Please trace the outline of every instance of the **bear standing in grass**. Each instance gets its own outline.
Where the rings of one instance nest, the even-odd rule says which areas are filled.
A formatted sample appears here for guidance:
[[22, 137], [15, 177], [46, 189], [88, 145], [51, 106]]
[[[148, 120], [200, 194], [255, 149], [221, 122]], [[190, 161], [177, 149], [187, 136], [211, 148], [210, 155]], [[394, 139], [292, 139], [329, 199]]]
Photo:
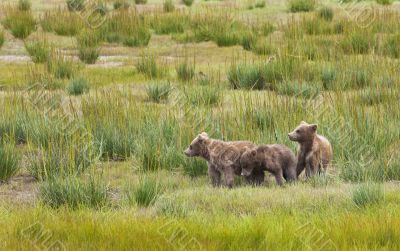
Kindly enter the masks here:
[[[208, 161], [208, 173], [214, 186], [219, 186], [221, 183], [221, 174], [224, 174], [225, 181], [225, 185], [229, 187], [233, 187], [234, 175], [241, 175], [240, 156], [248, 149], [254, 148], [256, 146], [252, 142], [246, 141], [238, 141], [226, 142], [209, 138], [207, 133], [203, 132], [196, 137], [184, 152], [186, 156], [191, 157], [199, 156]], [[262, 172], [258, 173], [254, 172], [247, 179], [247, 181], [258, 184], [262, 183], [264, 180], [264, 173]]]
[[333, 154], [332, 148], [330, 142], [324, 137], [316, 133], [317, 129], [317, 124], [309, 124], [303, 121], [302, 121], [298, 127], [292, 132], [288, 134], [289, 140], [298, 142], [299, 146], [298, 152], [297, 171], [297, 177], [305, 168], [306, 177], [310, 177], [317, 173], [325, 172], [329, 163], [332, 160]]
[[295, 181], [297, 177], [296, 172], [296, 158], [292, 151], [287, 147], [283, 145], [277, 144], [271, 145], [261, 145], [255, 148], [245, 151], [242, 155], [240, 159], [240, 163], [242, 168], [242, 176], [249, 176], [254, 170], [263, 172], [266, 171], [270, 172], [275, 178], [278, 185], [283, 185], [283, 177], [287, 182]]

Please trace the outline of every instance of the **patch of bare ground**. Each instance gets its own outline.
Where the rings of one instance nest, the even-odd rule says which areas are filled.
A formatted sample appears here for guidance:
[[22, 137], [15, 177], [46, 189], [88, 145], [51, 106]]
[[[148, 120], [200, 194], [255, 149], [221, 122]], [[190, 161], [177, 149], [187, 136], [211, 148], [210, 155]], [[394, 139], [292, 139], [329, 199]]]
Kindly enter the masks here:
[[14, 204], [25, 204], [32, 205], [36, 201], [37, 193], [37, 183], [34, 177], [27, 175], [21, 175], [14, 178], [7, 182], [0, 184], [0, 201], [9, 201]]

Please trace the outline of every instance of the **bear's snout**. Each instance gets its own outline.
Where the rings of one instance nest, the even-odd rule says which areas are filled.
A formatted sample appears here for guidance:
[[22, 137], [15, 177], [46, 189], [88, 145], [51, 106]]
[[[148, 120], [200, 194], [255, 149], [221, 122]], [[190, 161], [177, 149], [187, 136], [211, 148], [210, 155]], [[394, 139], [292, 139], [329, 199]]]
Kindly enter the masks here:
[[187, 157], [191, 157], [192, 155], [190, 149], [186, 149], [184, 152], [184, 153]]

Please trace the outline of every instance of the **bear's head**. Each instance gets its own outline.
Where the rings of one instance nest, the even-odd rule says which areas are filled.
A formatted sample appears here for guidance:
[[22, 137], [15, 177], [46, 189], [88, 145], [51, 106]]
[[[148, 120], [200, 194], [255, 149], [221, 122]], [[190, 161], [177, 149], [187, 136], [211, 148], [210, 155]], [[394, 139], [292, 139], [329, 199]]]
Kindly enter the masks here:
[[244, 176], [250, 176], [254, 168], [255, 168], [260, 165], [260, 162], [258, 156], [258, 149], [256, 148], [252, 148], [254, 149], [249, 149], [247, 150], [241, 155], [240, 160], [240, 165], [242, 170], [241, 175]]
[[193, 157], [200, 156], [205, 157], [205, 156], [207, 153], [207, 146], [210, 140], [207, 133], [203, 132], [197, 136], [191, 143], [189, 147], [184, 151], [184, 154], [189, 157]]
[[301, 142], [299, 143], [313, 140], [316, 134], [317, 129], [317, 125], [315, 124], [309, 124], [303, 121], [302, 121], [298, 127], [292, 132], [288, 134], [289, 139], [292, 141]]

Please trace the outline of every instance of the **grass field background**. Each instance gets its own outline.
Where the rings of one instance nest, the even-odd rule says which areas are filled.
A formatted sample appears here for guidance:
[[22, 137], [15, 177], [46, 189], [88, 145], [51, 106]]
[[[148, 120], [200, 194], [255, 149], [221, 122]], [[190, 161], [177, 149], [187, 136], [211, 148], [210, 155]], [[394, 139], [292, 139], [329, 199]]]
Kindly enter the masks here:
[[[398, 250], [400, 235], [400, 73], [400, 3], [385, 0], [348, 2], [301, 0], [279, 1], [171, 1], [89, 1], [94, 4], [84, 9], [78, 0], [2, 1], [0, 5], [0, 246], [4, 250], [195, 250]], [[262, 187], [252, 187], [236, 176], [235, 189], [215, 188], [210, 185], [205, 160], [187, 158], [182, 152], [200, 132], [206, 131], [211, 137], [226, 140], [249, 140], [259, 144], [283, 143], [296, 152], [297, 146], [286, 137], [302, 120], [318, 124], [318, 133], [327, 137], [333, 145], [334, 159], [326, 175], [306, 180], [302, 175], [297, 183], [278, 187], [270, 176]]]

